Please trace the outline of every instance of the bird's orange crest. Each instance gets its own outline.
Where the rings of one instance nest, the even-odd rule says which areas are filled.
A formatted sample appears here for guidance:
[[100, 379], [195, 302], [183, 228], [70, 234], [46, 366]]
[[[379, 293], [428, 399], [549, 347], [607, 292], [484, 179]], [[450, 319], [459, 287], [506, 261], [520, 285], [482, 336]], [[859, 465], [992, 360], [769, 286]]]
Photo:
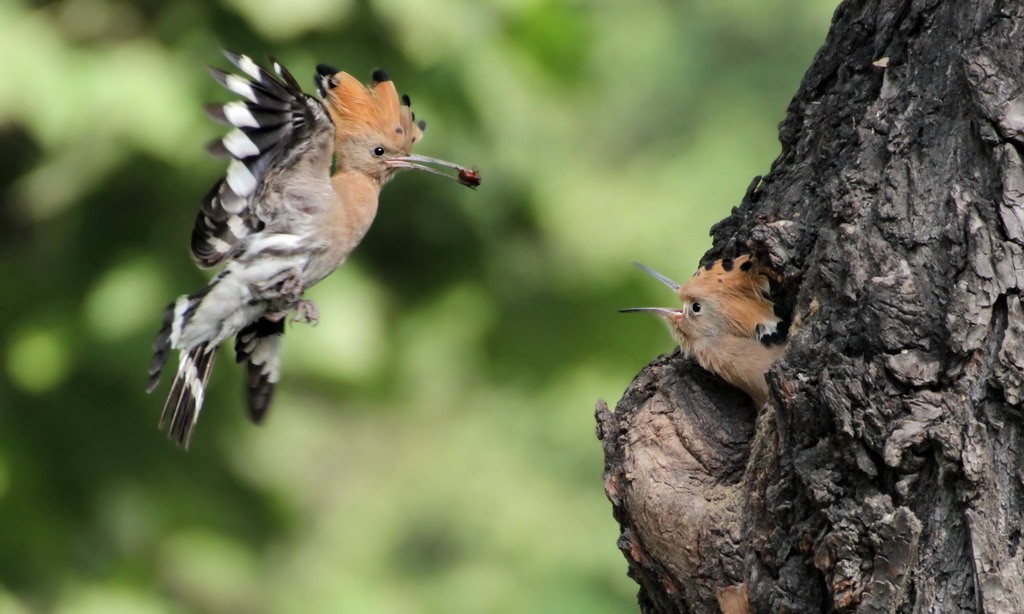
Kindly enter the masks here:
[[749, 256], [743, 255], [736, 258], [727, 258], [713, 262], [698, 270], [691, 279], [677, 291], [681, 299], [689, 303], [705, 300], [709, 296], [714, 296], [719, 310], [742, 335], [755, 333], [759, 336], [773, 333], [778, 320], [774, 313], [774, 307], [769, 294], [770, 286], [768, 277], [761, 272]]
[[338, 140], [371, 133], [385, 139], [387, 146], [403, 155], [409, 154], [414, 144], [422, 139], [425, 123], [415, 121], [408, 96], [399, 97], [394, 84], [383, 70], [374, 71], [371, 85], [367, 86], [351, 75], [326, 65], [319, 65], [317, 86], [323, 96], [336, 127]]

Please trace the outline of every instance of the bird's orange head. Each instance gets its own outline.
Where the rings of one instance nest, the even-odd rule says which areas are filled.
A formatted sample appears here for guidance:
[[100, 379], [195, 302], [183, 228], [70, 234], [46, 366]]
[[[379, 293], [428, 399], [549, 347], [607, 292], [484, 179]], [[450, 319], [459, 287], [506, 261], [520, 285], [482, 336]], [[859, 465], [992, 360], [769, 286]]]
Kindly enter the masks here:
[[399, 169], [414, 169], [437, 174], [471, 187], [479, 185], [479, 178], [472, 184], [463, 179], [465, 168], [443, 160], [412, 154], [412, 147], [422, 139], [426, 125], [424, 121], [416, 121], [408, 95], [399, 96], [393, 82], [385, 71], [377, 69], [372, 74], [372, 82], [368, 87], [351, 75], [321, 63], [317, 68], [316, 83], [336, 127], [335, 147], [338, 170], [362, 172], [384, 183]]
[[410, 106], [402, 103], [393, 82], [383, 70], [374, 71], [371, 85], [367, 86], [351, 75], [322, 64], [318, 68], [318, 85], [336, 126], [338, 142], [371, 138], [392, 155], [409, 155], [414, 144], [422, 138], [424, 124], [415, 123]]
[[651, 307], [627, 309], [621, 311], [649, 311], [657, 314], [666, 320], [672, 333], [684, 351], [689, 351], [696, 343], [712, 343], [727, 335], [763, 340], [775, 334], [780, 320], [774, 313], [774, 306], [769, 297], [769, 280], [747, 255], [716, 261], [702, 268], [682, 286], [643, 265], [638, 266], [675, 291], [682, 302], [682, 308], [657, 308]]

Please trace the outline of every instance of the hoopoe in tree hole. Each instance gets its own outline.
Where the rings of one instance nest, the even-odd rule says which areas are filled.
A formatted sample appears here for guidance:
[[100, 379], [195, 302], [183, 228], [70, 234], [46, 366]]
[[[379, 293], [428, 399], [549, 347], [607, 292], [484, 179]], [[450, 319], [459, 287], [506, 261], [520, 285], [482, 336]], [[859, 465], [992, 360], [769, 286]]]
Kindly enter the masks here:
[[248, 373], [247, 405], [250, 418], [257, 423], [266, 415], [280, 373], [280, 347], [286, 318], [315, 323], [319, 315], [315, 304], [303, 298], [304, 292], [335, 270], [361, 241], [375, 218], [380, 191], [399, 169], [415, 169], [440, 175], [474, 188], [481, 182], [477, 173], [455, 164], [411, 153], [412, 146], [422, 138], [425, 122], [416, 122], [408, 96], [400, 97], [385, 71], [375, 71], [368, 87], [350, 75], [323, 64], [317, 67], [316, 84], [323, 101], [304, 93], [292, 75], [272, 58], [273, 76], [248, 57], [224, 53], [244, 77], [210, 69], [216, 81], [246, 100], [207, 107], [208, 114], [234, 129], [209, 147], [212, 154], [231, 160], [226, 174], [205, 197], [192, 233], [191, 255], [201, 268], [224, 264], [224, 268], [200, 291], [179, 298], [167, 308], [154, 348], [147, 391], [154, 390], [172, 349], [179, 351], [179, 365], [160, 419], [160, 427], [186, 448], [195, 428], [218, 346], [234, 335], [237, 362], [245, 363]]
[[768, 400], [768, 388], [765, 375], [772, 363], [783, 355], [785, 346], [769, 292], [769, 280], [749, 257], [745, 255], [716, 261], [700, 269], [689, 281], [681, 285], [643, 265], [636, 265], [676, 292], [682, 302], [682, 308], [641, 307], [620, 310], [624, 312], [651, 312], [664, 319], [684, 356], [694, 359], [702, 367], [749, 395], [758, 408]]

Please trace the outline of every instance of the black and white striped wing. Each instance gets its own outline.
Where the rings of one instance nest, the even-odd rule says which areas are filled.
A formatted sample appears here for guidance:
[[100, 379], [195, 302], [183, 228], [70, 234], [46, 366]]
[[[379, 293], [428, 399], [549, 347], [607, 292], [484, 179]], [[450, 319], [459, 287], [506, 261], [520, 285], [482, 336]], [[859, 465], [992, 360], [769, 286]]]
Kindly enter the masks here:
[[[211, 154], [231, 160], [225, 177], [214, 186], [204, 199], [192, 233], [191, 250], [193, 258], [201, 268], [212, 267], [235, 255], [248, 234], [261, 230], [264, 223], [254, 202], [258, 195], [261, 184], [297, 138], [301, 138], [310, 116], [319, 110], [309, 106], [323, 104], [304, 93], [291, 74], [276, 61], [271, 60], [276, 76], [269, 73], [246, 56], [224, 52], [229, 61], [245, 75], [239, 76], [211, 68], [212, 76], [226, 88], [245, 99], [207, 107], [207, 112], [213, 119], [234, 127], [229, 133], [209, 146]], [[325, 111], [316, 115], [327, 116]]]

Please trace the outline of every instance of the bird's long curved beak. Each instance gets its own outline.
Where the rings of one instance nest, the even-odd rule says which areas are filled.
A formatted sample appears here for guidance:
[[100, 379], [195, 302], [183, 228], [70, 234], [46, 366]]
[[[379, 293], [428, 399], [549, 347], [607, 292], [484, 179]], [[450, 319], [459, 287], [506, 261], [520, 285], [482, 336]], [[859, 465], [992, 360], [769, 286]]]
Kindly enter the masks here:
[[674, 291], [678, 292], [680, 288], [680, 285], [650, 268], [638, 262], [633, 262], [634, 265], [650, 275], [670, 288]]
[[627, 308], [617, 310], [621, 313], [642, 312], [648, 312], [665, 317], [685, 315], [685, 311], [676, 309], [657, 307], [637, 307], [635, 308]]
[[386, 164], [389, 168], [418, 170], [438, 175], [457, 182], [463, 185], [474, 189], [480, 185], [481, 179], [477, 171], [444, 160], [416, 154], [411, 154], [406, 156], [398, 156], [386, 159]]

